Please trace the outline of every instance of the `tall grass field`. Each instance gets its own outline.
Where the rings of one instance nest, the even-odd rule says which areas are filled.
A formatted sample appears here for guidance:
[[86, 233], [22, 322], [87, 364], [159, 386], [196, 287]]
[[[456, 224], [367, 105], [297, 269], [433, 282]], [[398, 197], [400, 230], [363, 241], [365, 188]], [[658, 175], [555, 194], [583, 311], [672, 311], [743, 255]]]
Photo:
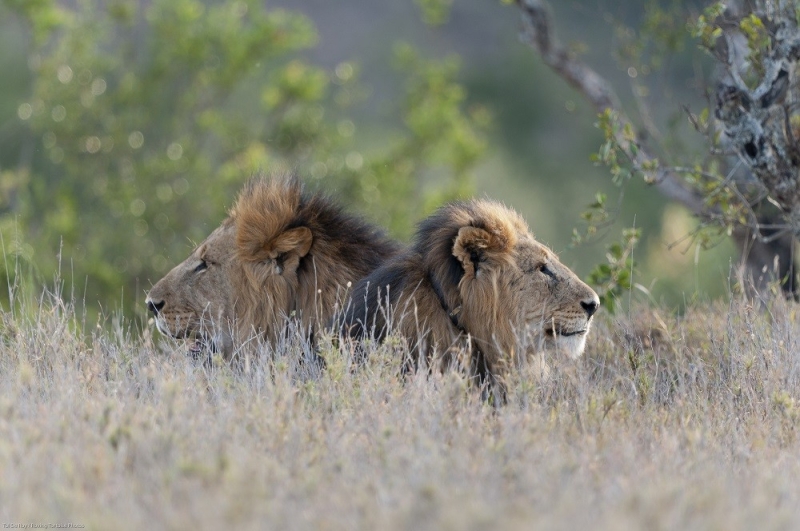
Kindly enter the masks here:
[[153, 330], [113, 318], [99, 326], [85, 321], [66, 297], [46, 291], [41, 297], [15, 301], [0, 314], [0, 523], [4, 529], [42, 525], [92, 529], [414, 529], [666, 529], [800, 529], [800, 318], [797, 305], [777, 299], [756, 306], [732, 295], [729, 302], [698, 304], [679, 317], [653, 306], [637, 306], [623, 317], [599, 313], [584, 356], [577, 361], [548, 359], [552, 372], [546, 381], [515, 373], [505, 406], [491, 405], [458, 373], [398, 376], [402, 355], [397, 344], [371, 345], [367, 364], [356, 367], [324, 337], [321, 346], [327, 369], [301, 362], [303, 346], [291, 340], [273, 350], [266, 347], [244, 367], [199, 363], [187, 355], [186, 345], [161, 338]]

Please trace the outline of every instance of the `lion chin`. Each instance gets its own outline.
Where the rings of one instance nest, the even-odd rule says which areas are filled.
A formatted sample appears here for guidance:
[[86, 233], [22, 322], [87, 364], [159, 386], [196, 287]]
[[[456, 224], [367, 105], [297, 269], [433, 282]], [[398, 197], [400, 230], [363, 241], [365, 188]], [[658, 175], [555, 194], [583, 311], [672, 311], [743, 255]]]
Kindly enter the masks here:
[[544, 350], [552, 354], [557, 354], [564, 355], [571, 359], [575, 360], [581, 356], [585, 348], [589, 326], [582, 330], [564, 333], [560, 333], [549, 330], [545, 332], [546, 338]]
[[562, 355], [575, 360], [584, 350], [592, 319], [599, 306], [598, 295], [561, 262], [552, 251], [534, 239], [523, 219], [513, 210], [490, 200], [472, 200], [446, 205], [420, 224], [413, 245], [404, 252], [391, 258], [355, 286], [348, 309], [337, 324], [342, 334], [358, 340], [366, 337], [382, 341], [389, 333], [402, 335], [411, 349], [412, 362], [419, 363], [424, 356], [425, 366], [449, 367], [466, 352], [469, 359], [468, 370], [474, 375], [503, 389], [510, 373], [519, 361], [513, 352], [525, 352], [525, 358], [533, 364], [543, 364], [544, 353]]
[[208, 359], [214, 354], [220, 352], [224, 352], [232, 347], [232, 339], [230, 333], [225, 333], [219, 330], [215, 331], [198, 324], [183, 326], [178, 325], [171, 327], [161, 315], [156, 315], [154, 320], [157, 330], [162, 334], [177, 340], [185, 340], [187, 353], [195, 360]]

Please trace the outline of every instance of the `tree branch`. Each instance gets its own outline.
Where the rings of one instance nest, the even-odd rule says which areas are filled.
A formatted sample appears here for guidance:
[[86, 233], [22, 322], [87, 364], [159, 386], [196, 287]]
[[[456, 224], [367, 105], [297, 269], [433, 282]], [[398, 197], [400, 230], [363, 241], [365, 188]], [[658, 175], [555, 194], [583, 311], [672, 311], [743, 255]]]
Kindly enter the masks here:
[[[610, 84], [590, 67], [568, 52], [556, 39], [547, 3], [542, 0], [515, 0], [522, 12], [523, 29], [521, 38], [535, 50], [552, 70], [582, 94], [595, 108], [598, 114], [610, 109], [614, 112], [618, 120], [620, 127], [615, 128], [615, 139], [629, 157], [634, 166], [648, 176], [648, 180], [666, 197], [682, 204], [699, 216], [706, 217], [710, 212], [702, 197], [686, 185], [681, 177], [669, 168], [662, 167], [657, 164], [657, 158], [648, 153], [646, 149], [629, 139], [624, 133], [625, 129], [635, 130], [632, 123], [623, 110], [619, 100]], [[644, 168], [658, 168], [652, 171]]]

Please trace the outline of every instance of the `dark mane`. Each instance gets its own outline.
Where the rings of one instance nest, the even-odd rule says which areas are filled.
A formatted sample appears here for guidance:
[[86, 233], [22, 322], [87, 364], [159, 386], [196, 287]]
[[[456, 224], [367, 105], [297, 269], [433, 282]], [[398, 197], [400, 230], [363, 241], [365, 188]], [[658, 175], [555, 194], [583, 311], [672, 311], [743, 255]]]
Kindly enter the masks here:
[[286, 228], [305, 226], [311, 229], [314, 235], [314, 242], [308, 256], [301, 262], [301, 267], [305, 267], [310, 262], [307, 258], [322, 255], [326, 258], [349, 263], [356, 271], [372, 271], [388, 257], [397, 253], [400, 248], [397, 243], [387, 238], [384, 232], [361, 218], [348, 213], [332, 197], [319, 193], [311, 194], [304, 192], [300, 201], [300, 205], [294, 218]]

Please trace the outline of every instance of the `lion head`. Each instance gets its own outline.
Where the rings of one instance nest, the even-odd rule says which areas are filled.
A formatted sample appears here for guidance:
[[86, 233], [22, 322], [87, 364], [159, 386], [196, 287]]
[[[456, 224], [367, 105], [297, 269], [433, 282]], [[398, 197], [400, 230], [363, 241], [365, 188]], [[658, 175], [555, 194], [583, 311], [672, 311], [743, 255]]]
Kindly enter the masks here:
[[469, 352], [472, 370], [502, 382], [516, 358], [529, 359], [545, 351], [561, 353], [573, 358], [581, 356], [599, 300], [597, 294], [559, 261], [554, 252], [536, 241], [520, 214], [494, 201], [473, 200], [446, 205], [420, 224], [413, 247], [392, 259], [356, 284], [343, 324], [351, 337], [375, 336], [379, 340], [392, 331], [405, 337], [415, 358], [438, 359], [447, 365], [457, 353]]
[[176, 338], [195, 338], [191, 348], [196, 353], [208, 346], [230, 359], [238, 342], [256, 335], [273, 342], [285, 331], [290, 319], [296, 319], [302, 329], [312, 334], [317, 327], [330, 319], [337, 301], [349, 285], [366, 275], [397, 250], [396, 244], [386, 239], [381, 232], [361, 220], [347, 214], [329, 199], [319, 194], [307, 194], [295, 178], [256, 178], [244, 187], [228, 217], [184, 260], [153, 286], [147, 296], [146, 305], [154, 315], [158, 331]]

